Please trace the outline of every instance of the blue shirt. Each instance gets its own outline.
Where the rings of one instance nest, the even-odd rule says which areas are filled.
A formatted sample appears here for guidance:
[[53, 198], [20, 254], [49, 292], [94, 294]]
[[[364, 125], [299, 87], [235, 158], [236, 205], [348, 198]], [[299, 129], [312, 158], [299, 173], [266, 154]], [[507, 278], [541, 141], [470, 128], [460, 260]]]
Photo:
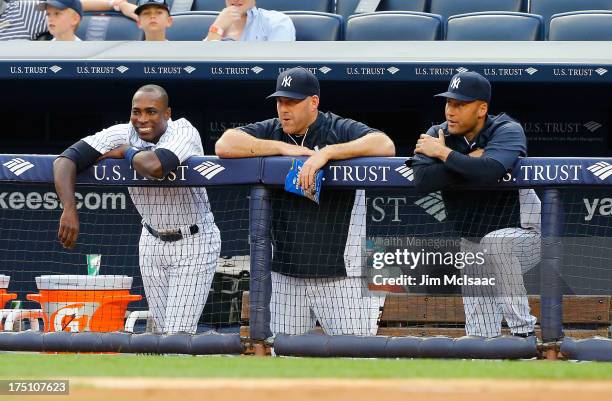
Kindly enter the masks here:
[[[350, 232], [352, 214], [356, 196], [355, 191], [326, 189], [318, 205], [310, 200], [303, 197], [296, 196], [281, 189], [269, 188], [272, 209], [271, 228], [274, 251], [272, 257], [271, 270], [289, 276], [309, 278], [318, 277], [347, 277], [344, 257], [348, 238], [355, 238], [356, 233]], [[238, 129], [257, 138], [280, 141], [292, 144], [299, 144], [313, 150], [321, 149], [325, 146], [353, 141], [377, 130], [357, 121], [341, 117], [329, 112], [319, 112], [317, 119], [309, 128], [305, 136], [292, 138], [284, 133], [279, 119], [275, 118], [243, 126]], [[356, 223], [351, 227], [364, 227]]]
[[240, 41], [295, 41], [296, 37], [295, 28], [289, 16], [277, 11], [269, 10], [254, 7], [247, 11], [247, 21], [243, 31], [240, 37]]
[[[520, 207], [518, 194], [516, 190], [505, 191], [489, 189], [480, 191], [472, 190], [449, 190], [452, 186], [466, 184], [492, 184], [502, 177], [505, 172], [513, 167], [520, 156], [526, 156], [527, 147], [525, 134], [520, 124], [503, 113], [496, 116], [488, 115], [484, 126], [472, 142], [468, 142], [463, 136], [447, 134], [447, 123], [432, 126], [426, 134], [437, 138], [439, 128], [445, 133], [445, 145], [453, 150], [445, 163], [420, 154], [414, 156], [412, 163], [415, 175], [415, 183], [419, 191], [424, 192], [441, 190], [448, 218], [458, 235], [476, 240], [497, 229], [520, 226]], [[478, 148], [484, 149], [484, 154], [479, 158], [473, 158], [466, 155]]]
[[238, 129], [260, 139], [274, 140], [299, 145], [316, 150], [324, 148], [325, 146], [353, 141], [378, 130], [370, 127], [360, 122], [350, 119], [341, 117], [330, 112], [323, 112], [319, 111], [318, 116], [314, 123], [309, 127], [306, 135], [297, 136], [289, 135], [284, 132], [279, 118], [274, 118], [240, 127]]
[[[445, 138], [446, 146], [460, 153], [465, 155], [478, 148], [484, 149], [483, 158], [488, 158], [498, 162], [507, 170], [511, 169], [519, 158], [526, 156], [527, 149], [524, 131], [520, 124], [504, 113], [494, 116], [489, 114], [482, 129], [474, 139], [472, 143], [468, 142], [463, 136], [457, 135], [450, 135], [447, 130], [447, 122], [433, 126], [427, 131], [427, 135], [438, 137], [438, 129], [442, 129], [445, 134]], [[414, 158], [414, 164], [430, 164], [440, 162], [426, 156], [417, 154]]]

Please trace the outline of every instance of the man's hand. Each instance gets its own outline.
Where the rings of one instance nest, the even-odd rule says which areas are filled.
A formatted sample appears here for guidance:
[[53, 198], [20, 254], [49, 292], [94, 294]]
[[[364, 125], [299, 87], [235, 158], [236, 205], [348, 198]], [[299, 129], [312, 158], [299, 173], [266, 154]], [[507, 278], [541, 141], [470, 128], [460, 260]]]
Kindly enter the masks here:
[[483, 153], [484, 153], [484, 149], [480, 148], [478, 148], [467, 154], [471, 157], [473, 157], [477, 158], [482, 157]]
[[65, 208], [62, 213], [60, 220], [58, 232], [58, 238], [64, 247], [68, 249], [72, 249], [75, 247], [77, 238], [79, 233], [79, 220], [77, 210], [73, 208]]
[[448, 156], [452, 151], [451, 149], [445, 146], [445, 138], [442, 129], [439, 129], [437, 138], [425, 134], [421, 134], [414, 151], [415, 155], [417, 153], [433, 158], [437, 158], [445, 162]]
[[312, 186], [315, 184], [315, 175], [317, 172], [319, 170], [329, 162], [329, 158], [324, 150], [318, 151], [320, 152], [315, 152], [303, 165], [298, 177], [299, 184], [304, 190], [308, 190]]
[[100, 156], [96, 161], [100, 161], [106, 159], [121, 159], [125, 157], [125, 153], [128, 148], [131, 147], [127, 144], [124, 144]]
[[122, 14], [129, 18], [133, 19], [134, 21], [138, 21], [138, 17], [135, 13], [136, 6], [134, 4], [130, 3], [126, 0], [116, 0], [114, 4], [119, 10]]
[[239, 8], [236, 6], [231, 6], [225, 8], [221, 11], [213, 24], [219, 28], [223, 29], [225, 31], [229, 29], [231, 25], [236, 22], [240, 21], [241, 16]]
[[137, 7], [136, 4], [129, 3], [127, 0], [115, 0], [111, 1], [107, 0], [83, 0], [81, 1], [83, 12], [102, 11], [108, 11], [113, 10], [116, 6], [121, 13], [127, 17], [131, 18], [135, 21], [138, 21], [138, 17], [134, 12]]

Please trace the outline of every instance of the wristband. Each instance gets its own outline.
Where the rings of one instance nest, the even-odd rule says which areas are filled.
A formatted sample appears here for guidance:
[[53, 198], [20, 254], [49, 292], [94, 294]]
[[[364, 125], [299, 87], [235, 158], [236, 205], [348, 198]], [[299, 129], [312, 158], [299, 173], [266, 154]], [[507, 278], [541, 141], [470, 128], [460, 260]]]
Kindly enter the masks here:
[[132, 165], [134, 156], [141, 151], [141, 150], [134, 147], [130, 147], [125, 151], [124, 156], [125, 160], [127, 160], [130, 167], [134, 167]]
[[209, 29], [210, 34], [211, 33], [214, 33], [222, 37], [223, 37], [224, 31], [223, 29], [215, 25], [211, 25]]

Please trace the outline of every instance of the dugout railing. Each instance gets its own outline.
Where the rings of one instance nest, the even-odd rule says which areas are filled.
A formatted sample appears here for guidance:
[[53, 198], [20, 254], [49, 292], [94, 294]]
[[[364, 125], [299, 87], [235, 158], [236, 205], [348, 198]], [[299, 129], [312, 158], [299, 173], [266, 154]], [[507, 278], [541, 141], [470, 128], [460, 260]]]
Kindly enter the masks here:
[[[244, 329], [241, 343], [239, 334], [171, 335], [53, 331], [2, 332], [0, 348], [8, 350], [156, 352], [167, 353], [236, 353], [253, 344], [273, 344], [278, 355], [411, 357], [514, 358], [535, 357], [547, 352], [549, 357], [560, 355], [574, 359], [611, 360], [610, 340], [589, 336], [606, 334], [610, 323], [611, 274], [607, 264], [612, 258], [607, 242], [611, 236], [612, 222], [608, 224], [610, 201], [606, 196], [610, 166], [608, 159], [544, 158], [524, 158], [495, 188], [506, 190], [534, 188], [542, 201], [542, 261], [532, 275], [536, 293], [530, 293], [532, 311], [538, 314], [538, 339], [506, 336], [490, 339], [474, 337], [451, 338], [461, 334], [462, 318], [448, 314], [460, 314], [460, 296], [444, 297], [438, 295], [388, 294], [384, 303], [376, 336], [327, 336], [316, 332], [303, 335], [279, 335], [272, 337], [269, 306], [271, 294], [269, 263], [270, 242], [268, 193], [282, 186], [291, 163], [291, 158], [222, 159], [206, 157], [189, 159], [178, 175], [160, 182], [147, 181], [135, 175], [123, 160], [106, 160], [77, 177], [77, 190], [91, 186], [116, 187], [157, 185], [168, 186], [203, 186], [223, 190], [220, 203], [224, 205], [216, 220], [231, 222], [221, 230], [227, 241], [236, 244], [232, 258], [251, 265], [248, 298], [248, 337]], [[45, 215], [45, 196], [21, 197], [5, 191], [1, 198], [4, 236], [0, 240], [3, 261], [1, 273], [10, 274], [33, 264], [61, 264], [63, 259], [55, 259], [52, 252], [62, 252], [58, 246], [40, 243], [28, 252], [21, 251], [14, 244], [37, 240], [32, 231], [41, 230], [54, 233], [59, 215], [57, 209]], [[406, 158], [365, 158], [330, 164], [326, 169], [322, 196], [335, 190], [391, 191], [414, 194], [412, 172], [405, 164]], [[6, 186], [49, 185], [52, 181], [52, 156], [18, 155], [0, 155], [0, 179]], [[408, 201], [396, 201], [378, 205], [376, 219], [381, 219], [381, 210], [388, 212], [386, 230], [395, 218], [397, 226], [437, 224], [435, 213], [411, 201], [409, 206], [424, 211], [415, 223], [401, 221], [417, 214], [403, 209]], [[38, 220], [28, 222], [28, 202], [41, 205], [36, 208]], [[17, 291], [13, 281], [7, 289], [23, 298], [34, 290]], [[102, 226], [100, 215], [85, 224]], [[426, 301], [434, 307], [419, 318]], [[243, 318], [247, 315], [243, 300]], [[92, 236], [93, 242], [104, 237]], [[405, 232], [390, 230], [393, 235]], [[431, 335], [448, 334], [444, 338]], [[468, 191], [484, 188], [464, 188]]]

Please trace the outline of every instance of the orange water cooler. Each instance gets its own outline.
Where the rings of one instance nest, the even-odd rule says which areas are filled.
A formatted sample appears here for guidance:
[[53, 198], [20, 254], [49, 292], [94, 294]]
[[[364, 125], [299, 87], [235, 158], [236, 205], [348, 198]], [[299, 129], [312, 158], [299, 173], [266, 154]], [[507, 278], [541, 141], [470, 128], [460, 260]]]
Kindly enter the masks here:
[[40, 303], [43, 312], [44, 328], [45, 332], [58, 331], [83, 332], [84, 331], [101, 332], [120, 331], [124, 329], [124, 319], [128, 304], [142, 299], [141, 295], [133, 295], [129, 293], [132, 283], [132, 277], [121, 275], [101, 275], [97, 276], [77, 275], [48, 275], [35, 278], [39, 294], [27, 294], [27, 299]]

